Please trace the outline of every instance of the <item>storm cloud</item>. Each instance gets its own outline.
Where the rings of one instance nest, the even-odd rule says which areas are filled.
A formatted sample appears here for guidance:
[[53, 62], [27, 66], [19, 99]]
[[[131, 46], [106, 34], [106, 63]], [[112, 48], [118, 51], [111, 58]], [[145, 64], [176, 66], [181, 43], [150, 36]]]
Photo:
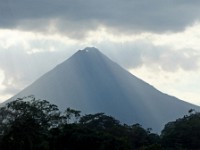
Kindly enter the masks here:
[[166, 1], [154, 0], [105, 0], [98, 1], [90, 0], [55, 0], [5, 0], [7, 1], [1, 0], [0, 11], [0, 28], [10, 28], [8, 29], [17, 28], [23, 30], [30, 30], [40, 32], [51, 33], [58, 32], [72, 38], [84, 38], [88, 31], [91, 31], [103, 26], [113, 31], [127, 34], [145, 32], [155, 32], [160, 33], [172, 31], [173, 32], [177, 32], [183, 30], [194, 23], [199, 21], [200, 17], [200, 13], [199, 9], [200, 1], [195, 0], [185, 1], [170, 0]]

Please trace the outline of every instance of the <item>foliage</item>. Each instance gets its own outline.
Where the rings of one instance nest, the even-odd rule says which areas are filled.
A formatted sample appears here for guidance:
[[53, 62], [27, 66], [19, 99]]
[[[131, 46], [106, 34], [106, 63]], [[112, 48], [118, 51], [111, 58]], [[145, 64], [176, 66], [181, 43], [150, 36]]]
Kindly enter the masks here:
[[69, 108], [68, 107], [64, 113], [64, 116], [67, 122], [65, 123], [70, 123], [70, 120], [74, 122], [77, 122], [79, 119], [81, 115], [80, 116], [81, 111], [79, 111]]
[[37, 100], [32, 96], [27, 97], [22, 99], [18, 99], [9, 103], [4, 107], [3, 106], [0, 110], [0, 129], [1, 147], [0, 149], [5, 149], [7, 150], [15, 148], [16, 149], [38, 149], [46, 147], [47, 146], [43, 143], [47, 143], [46, 139], [48, 135], [48, 129], [58, 126], [60, 119], [59, 120], [60, 114], [60, 113], [56, 105], [50, 104], [48, 101], [44, 100]]
[[123, 140], [123, 139], [116, 137], [111, 134], [86, 127], [84, 127], [79, 124], [65, 124], [60, 130], [58, 135], [57, 133], [59, 132], [53, 132], [58, 136], [56, 137], [58, 138], [54, 139], [55, 144], [50, 146], [55, 148], [53, 149], [86, 149], [90, 150], [97, 149], [95, 150], [112, 149], [128, 149], [126, 141]]
[[200, 113], [194, 111], [193, 109], [189, 110], [189, 115], [172, 122], [167, 123], [160, 136], [157, 134], [151, 132], [151, 128], [145, 129], [139, 124], [128, 125], [122, 124], [117, 120], [111, 116], [108, 116], [103, 113], [87, 114], [81, 117], [81, 112], [70, 108], [67, 108], [65, 112], [61, 113], [56, 105], [51, 104], [45, 100], [36, 100], [34, 96], [31, 96], [13, 101], [0, 108], [0, 150], [11, 150], [15, 149], [24, 150], [61, 150], [70, 149], [105, 150], [109, 149], [118, 150], [147, 150], [182, 149], [200, 149]]
[[98, 130], [103, 129], [107, 129], [119, 126], [120, 124], [120, 122], [114, 118], [110, 116], [108, 116], [103, 113], [97, 113], [95, 114], [91, 114], [83, 116], [81, 118], [79, 122], [83, 125], [88, 127], [91, 128], [100, 129]]
[[189, 109], [189, 115], [187, 115], [182, 118], [178, 119], [175, 121], [167, 123], [164, 128], [161, 135], [162, 141], [163, 146], [167, 148], [180, 149], [200, 149], [200, 113], [195, 111], [191, 109], [190, 111]]

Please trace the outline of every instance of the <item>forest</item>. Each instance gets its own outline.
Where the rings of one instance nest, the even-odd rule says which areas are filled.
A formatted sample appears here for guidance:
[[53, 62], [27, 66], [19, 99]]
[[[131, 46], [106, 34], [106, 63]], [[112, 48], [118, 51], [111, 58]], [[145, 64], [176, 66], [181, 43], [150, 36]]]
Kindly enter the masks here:
[[90, 150], [167, 150], [176, 149], [181, 150], [194, 149], [200, 149], [200, 113], [192, 109], [188, 110], [188, 114], [174, 121], [167, 123], [160, 134], [153, 133], [151, 128], [145, 129], [138, 123], [131, 125], [124, 124], [113, 117], [100, 112], [101, 113], [81, 115], [81, 111], [70, 108], [67, 108], [65, 112], [60, 112], [57, 106], [48, 102], [47, 100], [43, 100], [37, 99], [33, 96], [28, 96], [30, 97], [19, 98], [14, 101], [8, 103], [4, 106], [0, 108], [0, 150], [75, 150], [85, 149]]

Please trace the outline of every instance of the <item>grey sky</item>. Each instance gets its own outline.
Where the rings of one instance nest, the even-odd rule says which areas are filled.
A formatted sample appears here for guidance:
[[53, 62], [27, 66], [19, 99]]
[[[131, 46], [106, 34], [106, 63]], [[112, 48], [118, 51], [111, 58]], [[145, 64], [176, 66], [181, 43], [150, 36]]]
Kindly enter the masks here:
[[[79, 49], [83, 49], [88, 46], [93, 46], [98, 48], [109, 57], [127, 69], [133, 69], [140, 78], [144, 79], [159, 88], [166, 89], [166, 92], [171, 92], [179, 97], [181, 92], [187, 95], [183, 99], [192, 98], [197, 96], [200, 91], [195, 89], [200, 89], [200, 78], [197, 76], [200, 75], [200, 18], [200, 0], [2, 0], [0, 1], [0, 96], [0, 100], [6, 98], [15, 94], [28, 85], [44, 73], [68, 58]], [[179, 86], [174, 83], [182, 76]], [[169, 79], [167, 85], [166, 80], [165, 75]], [[155, 74], [161, 77], [159, 81]], [[182, 91], [180, 92], [173, 92], [180, 90], [180, 86]], [[188, 84], [193, 85], [188, 89]], [[200, 99], [197, 103], [200, 104]]]
[[[16, 28], [24, 30], [33, 30], [43, 32], [60, 32], [74, 38], [79, 38], [83, 37], [87, 31], [94, 30], [100, 26], [105, 26], [112, 29], [117, 32], [118, 31], [126, 33], [142, 32], [146, 31], [151, 32], [166, 32], [170, 31], [174, 32], [183, 30], [187, 26], [192, 24], [200, 19], [200, 13], [199, 9], [200, 1], [194, 0], [168, 0], [164, 1], [158, 0], [103, 0], [99, 1], [91, 0], [42, 0], [1, 0], [0, 11], [0, 27], [5, 28]], [[52, 26], [55, 27], [54, 30], [48, 29]]]

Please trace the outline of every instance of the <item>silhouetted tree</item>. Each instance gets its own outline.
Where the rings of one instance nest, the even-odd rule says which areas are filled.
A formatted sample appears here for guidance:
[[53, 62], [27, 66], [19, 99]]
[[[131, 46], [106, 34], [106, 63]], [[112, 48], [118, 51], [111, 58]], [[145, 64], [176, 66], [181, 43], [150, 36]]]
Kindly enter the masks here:
[[47, 149], [48, 147], [48, 140], [47, 142], [48, 130], [51, 128], [58, 126], [60, 119], [60, 113], [56, 105], [50, 104], [48, 101], [44, 100], [36, 100], [34, 96], [30, 96], [20, 99], [18, 99], [9, 103], [4, 107], [3, 106], [0, 110], [0, 114], [1, 144], [1, 149], [7, 149], [5, 150], [16, 149], [22, 150], [25, 149], [31, 149], [29, 150], [38, 149]]
[[114, 118], [110, 116], [108, 116], [103, 113], [95, 113], [97, 114], [92, 114], [86, 115], [81, 117], [79, 122], [83, 125], [84, 125], [91, 128], [102, 129], [106, 129], [115, 127], [120, 125], [120, 122]]
[[115, 150], [144, 149], [160, 149], [160, 137], [156, 134], [151, 133], [150, 129], [145, 130], [140, 124], [128, 125], [123, 125], [117, 120], [113, 116], [108, 116], [103, 113], [89, 114], [81, 116], [79, 111], [69, 108], [68, 107], [62, 115], [59, 111], [56, 105], [51, 104], [45, 100], [36, 100], [34, 96], [31, 96], [19, 99], [18, 99], [7, 104], [4, 107], [0, 108], [0, 150], [11, 150], [15, 149], [24, 150], [63, 150], [67, 149], [108, 150], [112, 149]]
[[70, 123], [71, 120], [71, 123], [77, 123], [79, 118], [80, 118], [81, 114], [80, 115], [81, 111], [79, 111], [69, 108], [67, 108], [64, 113], [65, 118], [66, 116], [67, 123]]
[[175, 120], [177, 121], [170, 122], [166, 124], [164, 129], [163, 130], [161, 136], [162, 141], [162, 145], [167, 148], [176, 149], [200, 149], [200, 113], [198, 112], [192, 113], [195, 111], [191, 110], [193, 111], [189, 111], [189, 115], [187, 115], [182, 118]]

